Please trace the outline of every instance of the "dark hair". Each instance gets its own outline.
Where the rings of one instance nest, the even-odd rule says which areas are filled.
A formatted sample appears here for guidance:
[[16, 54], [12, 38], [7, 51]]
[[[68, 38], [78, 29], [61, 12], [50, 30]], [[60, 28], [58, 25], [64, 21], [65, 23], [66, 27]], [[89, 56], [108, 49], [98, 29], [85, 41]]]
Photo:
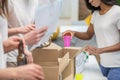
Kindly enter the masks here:
[[0, 7], [0, 16], [1, 16], [5, 15], [7, 18], [8, 12], [8, 0], [1, 0]]
[[[91, 10], [91, 11], [100, 10], [100, 7], [96, 7], [92, 6], [89, 2], [89, 0], [85, 0], [87, 8]], [[107, 5], [111, 6], [117, 4], [116, 0], [102, 0], [100, 1]]]

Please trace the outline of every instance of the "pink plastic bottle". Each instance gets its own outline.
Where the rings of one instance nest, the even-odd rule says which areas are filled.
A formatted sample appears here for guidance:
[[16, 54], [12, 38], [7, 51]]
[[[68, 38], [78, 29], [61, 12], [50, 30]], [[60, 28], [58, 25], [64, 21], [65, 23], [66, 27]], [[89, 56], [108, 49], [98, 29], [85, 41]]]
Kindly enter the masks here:
[[65, 47], [70, 47], [71, 43], [71, 33], [67, 33], [63, 36], [64, 46]]

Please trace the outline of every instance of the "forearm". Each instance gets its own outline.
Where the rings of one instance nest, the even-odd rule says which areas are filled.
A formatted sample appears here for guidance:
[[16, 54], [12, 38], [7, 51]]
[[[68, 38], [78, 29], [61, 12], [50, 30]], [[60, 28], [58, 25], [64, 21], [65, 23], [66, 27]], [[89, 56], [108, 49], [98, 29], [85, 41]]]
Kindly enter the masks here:
[[120, 51], [120, 42], [112, 46], [101, 48], [101, 52], [104, 53], [111, 52]]
[[12, 68], [8, 68], [6, 69], [1, 69], [0, 72], [0, 80], [3, 79], [13, 79], [18, 77], [15, 75], [17, 75], [15, 71], [16, 70]]
[[91, 38], [91, 36], [86, 32], [75, 32], [75, 35], [74, 36], [80, 39], [85, 40], [90, 40]]
[[15, 36], [11, 36], [13, 37], [10, 37], [6, 40], [3, 41], [3, 45], [4, 51], [5, 53], [16, 49], [18, 48], [19, 42], [21, 39], [22, 38]]
[[[5, 53], [9, 52], [11, 49], [9, 46], [9, 45], [5, 39], [3, 42], [3, 48]], [[12, 47], [12, 46], [11, 45], [11, 47]]]
[[9, 29], [8, 30], [8, 34], [9, 36], [19, 34], [20, 33], [19, 28], [11, 28]]

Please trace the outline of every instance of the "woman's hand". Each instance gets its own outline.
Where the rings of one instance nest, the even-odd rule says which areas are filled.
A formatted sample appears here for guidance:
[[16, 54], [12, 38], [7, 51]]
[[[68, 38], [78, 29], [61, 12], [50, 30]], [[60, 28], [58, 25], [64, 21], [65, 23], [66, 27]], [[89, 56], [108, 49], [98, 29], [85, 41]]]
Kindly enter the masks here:
[[35, 29], [35, 25], [33, 24], [25, 26], [17, 28], [16, 28], [20, 34], [25, 34]]
[[17, 36], [13, 36], [11, 37], [10, 37], [6, 40], [3, 41], [3, 45], [5, 53], [6, 52], [10, 52], [8, 51], [14, 50], [18, 48], [19, 42], [21, 39], [21, 38]]
[[28, 50], [26, 46], [25, 40], [23, 38], [22, 41], [21, 46], [18, 47], [22, 47], [18, 49], [24, 48], [21, 50], [25, 51], [22, 53], [24, 53], [27, 60], [27, 62], [28, 64], [33, 63], [33, 57], [31, 52], [29, 51]]
[[26, 65], [13, 68], [1, 69], [0, 72], [0, 80], [3, 79], [1, 80], [6, 79], [20, 79], [24, 80], [22, 79], [29, 80], [44, 80], [44, 75], [42, 67], [38, 65], [34, 64], [28, 64]]
[[71, 38], [75, 35], [75, 31], [68, 30], [64, 32], [63, 31], [62, 36], [68, 35], [69, 36], [71, 36]]
[[40, 42], [40, 40], [44, 35], [48, 28], [49, 27], [44, 27], [39, 29], [38, 29], [30, 31], [30, 32], [24, 35], [24, 38], [27, 45], [32, 45], [38, 43], [39, 40]]
[[26, 65], [16, 68], [16, 72], [19, 77], [18, 78], [23, 79], [27, 80], [25, 79], [30, 80], [43, 80], [44, 79], [44, 75], [42, 67], [38, 65], [34, 64], [30, 64]]
[[85, 49], [85, 51], [89, 52], [89, 54], [98, 55], [102, 53], [103, 52], [101, 48], [97, 48], [92, 46], [86, 46]]
[[31, 52], [26, 49], [25, 48], [24, 52], [26, 56], [27, 62], [28, 64], [33, 63], [33, 57]]

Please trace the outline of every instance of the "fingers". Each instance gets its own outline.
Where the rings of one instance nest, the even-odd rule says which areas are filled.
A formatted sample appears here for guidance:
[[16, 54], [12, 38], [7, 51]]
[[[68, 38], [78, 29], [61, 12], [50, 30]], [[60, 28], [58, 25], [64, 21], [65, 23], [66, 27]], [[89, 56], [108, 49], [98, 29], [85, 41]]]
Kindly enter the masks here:
[[31, 56], [26, 56], [27, 60], [27, 62], [28, 64], [33, 63], [33, 57]]
[[25, 50], [25, 53], [27, 60], [28, 65], [29, 63], [33, 63], [33, 58], [32, 53], [27, 50]]
[[41, 67], [38, 65], [36, 65], [36, 69], [38, 70], [35, 70], [37, 80], [38, 79], [39, 80], [43, 80], [44, 79], [44, 75], [42, 67]]
[[17, 71], [17, 78], [22, 78], [26, 80], [43, 80], [44, 79], [44, 75], [42, 67], [38, 65], [34, 64], [29, 64], [15, 68], [17, 69], [16, 73]]
[[29, 25], [28, 27], [30, 31], [35, 29], [35, 25], [33, 24]]
[[62, 36], [71, 36], [71, 39], [74, 35], [73, 31], [69, 30], [68, 30], [64, 32], [63, 31]]
[[25, 35], [24, 34], [24, 38], [26, 42], [28, 45], [32, 45], [38, 43], [38, 42], [44, 35], [48, 28], [49, 27], [43, 27], [39, 29], [36, 29], [30, 32]]
[[13, 36], [8, 38], [11, 40], [16, 41], [20, 41], [21, 39], [21, 38], [17, 36]]
[[42, 70], [34, 70], [34, 74], [31, 76], [34, 76], [35, 79], [32, 80], [44, 80], [44, 75]]
[[13, 36], [8, 38], [10, 40], [11, 46], [16, 47], [14, 48], [18, 48], [19, 42], [22, 38], [21, 38], [17, 36]]
[[95, 50], [94, 49], [92, 46], [86, 46], [85, 49], [85, 51], [89, 52], [89, 54], [93, 54]]
[[46, 25], [45, 27], [43, 27], [37, 30], [38, 33], [46, 32], [48, 28]]
[[35, 64], [31, 64], [32, 66], [31, 72], [32, 76], [31, 74], [31, 80], [43, 80], [44, 79], [44, 75], [43, 70], [41, 66]]

